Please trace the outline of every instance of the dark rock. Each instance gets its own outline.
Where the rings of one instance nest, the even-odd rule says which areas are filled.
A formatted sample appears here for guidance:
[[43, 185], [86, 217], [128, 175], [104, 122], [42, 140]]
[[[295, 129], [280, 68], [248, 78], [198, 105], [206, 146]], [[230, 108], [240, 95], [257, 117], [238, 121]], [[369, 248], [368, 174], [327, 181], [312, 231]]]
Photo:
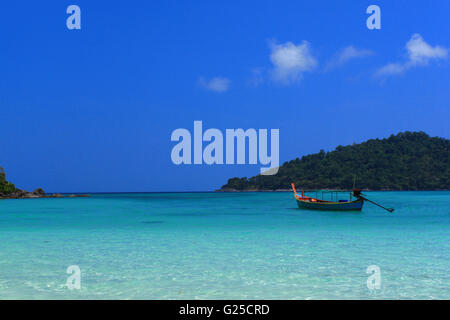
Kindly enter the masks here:
[[42, 188], [38, 188], [32, 192], [29, 192], [25, 190], [16, 189], [14, 192], [6, 194], [4, 193], [0, 193], [0, 199], [21, 199], [42, 198], [63, 198], [67, 197], [71, 198], [80, 197], [89, 197], [89, 194], [74, 194], [67, 196], [65, 196], [59, 193], [56, 193], [48, 195], [45, 192]]
[[46, 195], [45, 191], [42, 188], [38, 188], [32, 192], [35, 195], [40, 196], [44, 196]]
[[2, 194], [1, 193], [0, 198], [9, 199], [21, 199], [34, 198], [38, 198], [45, 197], [45, 193], [44, 195], [37, 194], [33, 192], [28, 192], [24, 190], [17, 189], [13, 192], [8, 194]]
[[29, 193], [28, 192], [24, 190], [17, 189], [16, 192], [15, 192], [12, 194], [13, 196], [21, 198], [27, 196], [25, 195]]
[[23, 197], [24, 198], [38, 198], [42, 197], [32, 192], [28, 192], [24, 194]]

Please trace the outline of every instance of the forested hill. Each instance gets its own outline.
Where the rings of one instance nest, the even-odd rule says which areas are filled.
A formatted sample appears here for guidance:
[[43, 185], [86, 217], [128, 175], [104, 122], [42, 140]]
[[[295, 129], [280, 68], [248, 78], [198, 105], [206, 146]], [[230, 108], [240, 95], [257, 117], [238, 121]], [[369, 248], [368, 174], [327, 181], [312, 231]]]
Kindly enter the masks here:
[[6, 176], [3, 168], [1, 166], [0, 168], [0, 194], [9, 194], [14, 192], [15, 190], [16, 192], [16, 187], [11, 183], [6, 180]]
[[356, 174], [358, 188], [377, 190], [423, 190], [450, 189], [450, 140], [437, 137], [429, 137], [425, 132], [403, 132], [385, 139], [372, 139], [362, 143], [345, 146], [338, 146], [334, 151], [326, 152], [322, 150], [318, 153], [305, 156], [284, 163], [279, 169], [278, 174], [271, 176], [257, 176], [249, 178], [235, 178], [229, 179], [227, 184], [223, 186], [220, 191], [245, 190], [267, 190], [288, 189], [293, 181], [299, 188], [308, 189], [350, 189], [353, 184], [353, 178]]

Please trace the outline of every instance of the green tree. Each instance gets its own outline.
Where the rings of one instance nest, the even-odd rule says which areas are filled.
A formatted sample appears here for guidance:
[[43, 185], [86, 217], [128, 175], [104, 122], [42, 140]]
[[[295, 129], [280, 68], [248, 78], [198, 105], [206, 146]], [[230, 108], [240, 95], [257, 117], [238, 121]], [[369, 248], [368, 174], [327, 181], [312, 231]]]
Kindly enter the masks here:
[[4, 194], [8, 194], [12, 193], [17, 190], [16, 189], [15, 185], [11, 183], [6, 180], [6, 175], [4, 170], [1, 166], [0, 168], [0, 193]]
[[410, 132], [406, 131], [393, 135], [386, 139], [372, 139], [362, 143], [345, 146], [338, 146], [334, 151], [326, 152], [322, 150], [318, 153], [304, 156], [284, 163], [279, 169], [278, 174], [271, 176], [257, 176], [249, 178], [232, 178], [221, 188], [230, 188], [238, 190], [258, 189], [263, 190], [288, 189], [293, 181], [299, 188], [308, 189], [348, 189], [352, 187], [354, 174], [357, 176], [357, 187], [378, 190], [413, 190], [450, 189], [450, 140], [437, 137], [429, 137], [425, 132]]

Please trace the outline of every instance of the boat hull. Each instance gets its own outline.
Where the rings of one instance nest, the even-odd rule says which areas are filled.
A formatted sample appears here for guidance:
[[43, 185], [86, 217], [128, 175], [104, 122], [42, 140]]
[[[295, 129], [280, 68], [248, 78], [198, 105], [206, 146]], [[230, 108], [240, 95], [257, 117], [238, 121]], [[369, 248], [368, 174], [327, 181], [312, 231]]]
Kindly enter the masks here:
[[306, 200], [302, 200], [296, 199], [299, 208], [304, 209], [318, 210], [329, 211], [361, 211], [363, 206], [364, 201], [361, 199], [349, 202], [313, 202]]

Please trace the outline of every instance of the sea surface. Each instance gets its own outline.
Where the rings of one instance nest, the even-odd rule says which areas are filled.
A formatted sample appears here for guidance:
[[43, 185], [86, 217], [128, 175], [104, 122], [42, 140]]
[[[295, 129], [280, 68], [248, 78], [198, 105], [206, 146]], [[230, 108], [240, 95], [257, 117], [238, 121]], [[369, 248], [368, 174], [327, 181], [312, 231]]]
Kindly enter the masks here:
[[[298, 210], [292, 193], [153, 193], [131, 194], [94, 194], [88, 198], [0, 200], [0, 299], [450, 299], [450, 191], [436, 192], [367, 192], [367, 197], [396, 210], [391, 214], [366, 202], [361, 213]], [[74, 265], [80, 268], [80, 289], [69, 290], [67, 268]], [[369, 266], [378, 266], [380, 275], [379, 289], [367, 285]]]

